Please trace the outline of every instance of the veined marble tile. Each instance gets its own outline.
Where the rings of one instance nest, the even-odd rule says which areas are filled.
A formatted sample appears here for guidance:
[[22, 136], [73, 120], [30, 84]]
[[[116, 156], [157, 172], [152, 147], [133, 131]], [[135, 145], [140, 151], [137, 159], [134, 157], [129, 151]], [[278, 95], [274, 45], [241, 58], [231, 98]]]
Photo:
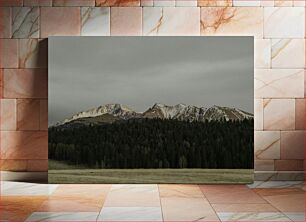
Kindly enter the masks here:
[[256, 160], [264, 159], [268, 160], [273, 159], [280, 159], [280, 132], [278, 131], [255, 131], [254, 136], [254, 148], [255, 156]]
[[171, 7], [175, 6], [175, 4], [176, 0], [153, 0], [153, 6], [156, 7], [166, 7], [164, 6], [168, 7], [166, 6], [170, 7], [173, 6]]
[[5, 98], [47, 98], [48, 92], [47, 88], [48, 78], [47, 73], [47, 69], [35, 69], [4, 69], [3, 79], [4, 79], [3, 94]]
[[19, 39], [19, 67], [22, 68], [47, 68], [47, 56], [46, 56], [48, 51], [47, 46], [47, 40], [31, 39]]
[[271, 221], [275, 221], [279, 222], [280, 221], [284, 221], [288, 222], [291, 221], [290, 219], [283, 214], [279, 212], [237, 212], [239, 213], [231, 212], [223, 212], [221, 213], [217, 213], [222, 222], [225, 221], [266, 221], [264, 222]]
[[190, 7], [194, 6], [195, 8], [197, 5], [197, 0], [176, 0], [175, 3], [176, 6]]
[[256, 204], [247, 204], [243, 203], [245, 204], [212, 204], [212, 206], [216, 212], [221, 212], [219, 213], [226, 212], [254, 212], [277, 212], [278, 210], [270, 204], [266, 203]]
[[165, 8], [157, 7], [147, 7], [143, 9], [143, 35], [192, 35], [200, 35], [200, 8], [196, 7], [163, 7]]
[[248, 187], [253, 189], [254, 188], [302, 188], [304, 183], [303, 181], [254, 181], [254, 183], [252, 184], [247, 185]]
[[9, 7], [1, 7], [0, 10], [0, 37], [3, 38], [11, 38], [11, 22], [12, 18], [11, 8]]
[[0, 128], [2, 130], [16, 130], [17, 115], [16, 114], [16, 100], [14, 99], [1, 99], [0, 102], [0, 117], [1, 115]]
[[255, 171], [273, 171], [274, 169], [274, 160], [259, 160], [255, 159], [254, 162], [254, 167]]
[[258, 98], [303, 98], [304, 94], [304, 69], [257, 69], [255, 73], [255, 97]]
[[101, 211], [97, 221], [151, 221], [163, 221], [161, 209], [160, 207], [103, 207]]
[[305, 220], [305, 212], [283, 212], [283, 214], [284, 214], [290, 219], [295, 222], [301, 222], [299, 221], [303, 222], [302, 221], [304, 222]]
[[40, 102], [38, 99], [17, 99], [17, 130], [39, 130], [39, 128]]
[[3, 159], [48, 159], [48, 131], [0, 131], [1, 141], [1, 148], [0, 152]]
[[39, 8], [37, 7], [14, 7], [12, 10], [13, 19], [12, 20], [12, 37], [15, 38], [38, 38], [39, 36], [39, 19], [40, 17], [39, 12]]
[[303, 39], [272, 39], [272, 67], [275, 68], [304, 68], [305, 66], [305, 40]]
[[305, 10], [300, 7], [265, 7], [264, 10], [264, 37], [267, 38], [304, 38], [305, 26]]
[[253, 35], [257, 38], [262, 38], [263, 34], [263, 9], [260, 7], [201, 7], [201, 34], [204, 35]]
[[226, 7], [227, 6], [231, 6], [233, 5], [233, 1], [231, 0], [198, 0], [198, 6], [207, 7], [222, 6]]
[[120, 184], [116, 185], [112, 185], [112, 187], [106, 198], [104, 205], [106, 207], [159, 207], [160, 205], [160, 200], [159, 195], [158, 188], [156, 184], [144, 185], [137, 185], [139, 184], [131, 185]]
[[81, 21], [82, 19], [81, 28], [81, 35], [84, 36], [106, 36], [110, 35], [110, 8], [108, 7], [82, 7], [81, 10]]
[[58, 185], [41, 184], [27, 183], [19, 182], [1, 181], [1, 196], [40, 196], [51, 195], [55, 190], [58, 186]]
[[263, 130], [263, 99], [253, 99], [255, 100], [254, 111], [254, 129], [257, 130]]
[[34, 221], [55, 221], [53, 222], [62, 221], [87, 221], [89, 222], [96, 221], [96, 220], [98, 216], [99, 212], [33, 212], [26, 220], [27, 222]]
[[255, 42], [255, 68], [271, 68], [271, 40], [269, 39], [256, 39]]
[[289, 7], [293, 6], [293, 0], [274, 0], [274, 6], [277, 7]]
[[243, 6], [250, 7], [254, 6], [259, 7], [261, 5], [261, 1], [259, 0], [233, 0], [233, 6], [236, 7]]
[[254, 179], [260, 181], [303, 181], [304, 179], [304, 172], [302, 171], [268, 171], [265, 170], [261, 171], [255, 171], [254, 175]]
[[112, 36], [137, 36], [142, 34], [142, 7], [112, 7], [111, 10], [110, 30]]
[[281, 131], [281, 159], [288, 159], [296, 160], [300, 159], [302, 160], [304, 159], [305, 139], [305, 131], [301, 130], [297, 131]]
[[264, 130], [290, 130], [295, 128], [295, 100], [293, 99], [264, 99]]
[[118, 6], [123, 7], [140, 6], [140, 0], [96, 0], [96, 6], [110, 6], [115, 7], [113, 6], [120, 7]]

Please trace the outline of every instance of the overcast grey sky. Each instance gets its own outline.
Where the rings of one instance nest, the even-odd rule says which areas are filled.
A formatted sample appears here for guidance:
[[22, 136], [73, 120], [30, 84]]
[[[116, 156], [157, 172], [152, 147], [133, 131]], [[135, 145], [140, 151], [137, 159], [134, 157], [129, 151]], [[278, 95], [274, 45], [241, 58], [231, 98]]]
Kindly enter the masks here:
[[133, 110], [143, 112], [157, 102], [172, 105], [180, 103], [191, 105], [208, 107], [214, 105], [234, 107], [253, 113], [253, 87], [254, 83], [253, 46], [253, 37], [50, 37], [49, 44], [49, 125], [62, 120], [78, 112], [109, 103], [119, 103], [127, 105]]

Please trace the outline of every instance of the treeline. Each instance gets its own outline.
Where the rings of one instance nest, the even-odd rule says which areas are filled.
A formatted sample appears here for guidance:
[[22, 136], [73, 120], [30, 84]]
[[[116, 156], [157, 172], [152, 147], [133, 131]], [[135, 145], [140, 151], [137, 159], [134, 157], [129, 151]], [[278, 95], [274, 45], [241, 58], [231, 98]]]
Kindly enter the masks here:
[[85, 126], [71, 129], [49, 128], [49, 158], [54, 160], [65, 161], [71, 164], [84, 165], [90, 168], [229, 168], [253, 168], [253, 120], [231, 121], [190, 122], [186, 121], [155, 119], [134, 119], [110, 124]]

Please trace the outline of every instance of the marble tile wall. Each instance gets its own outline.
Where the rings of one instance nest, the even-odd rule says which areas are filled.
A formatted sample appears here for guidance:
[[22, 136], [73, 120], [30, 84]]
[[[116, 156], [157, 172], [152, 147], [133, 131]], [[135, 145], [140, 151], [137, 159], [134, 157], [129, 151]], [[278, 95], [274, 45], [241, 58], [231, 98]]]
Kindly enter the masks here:
[[[255, 103], [255, 179], [300, 179], [299, 172], [304, 171], [305, 105], [306, 86], [305, 71], [305, 1], [299, 0], [110, 0], [0, 0], [0, 135], [1, 145], [0, 168], [5, 171], [38, 172], [47, 170], [47, 37], [52, 36], [105, 36], [116, 35], [171, 36], [180, 35], [207, 36], [250, 35], [255, 36]], [[161, 204], [172, 204], [165, 198]]]

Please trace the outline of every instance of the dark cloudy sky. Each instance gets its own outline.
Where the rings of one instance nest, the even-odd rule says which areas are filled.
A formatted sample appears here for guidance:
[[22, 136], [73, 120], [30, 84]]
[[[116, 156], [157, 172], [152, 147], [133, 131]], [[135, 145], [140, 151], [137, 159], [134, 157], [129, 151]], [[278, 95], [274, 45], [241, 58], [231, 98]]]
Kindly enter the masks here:
[[62, 120], [78, 112], [109, 103], [119, 103], [127, 105], [136, 111], [144, 111], [155, 103], [162, 103], [172, 105], [183, 103], [190, 105], [209, 107], [215, 105], [241, 108], [246, 111], [253, 113], [253, 87], [254, 83], [253, 46], [253, 37], [50, 37], [49, 42], [49, 125]]

